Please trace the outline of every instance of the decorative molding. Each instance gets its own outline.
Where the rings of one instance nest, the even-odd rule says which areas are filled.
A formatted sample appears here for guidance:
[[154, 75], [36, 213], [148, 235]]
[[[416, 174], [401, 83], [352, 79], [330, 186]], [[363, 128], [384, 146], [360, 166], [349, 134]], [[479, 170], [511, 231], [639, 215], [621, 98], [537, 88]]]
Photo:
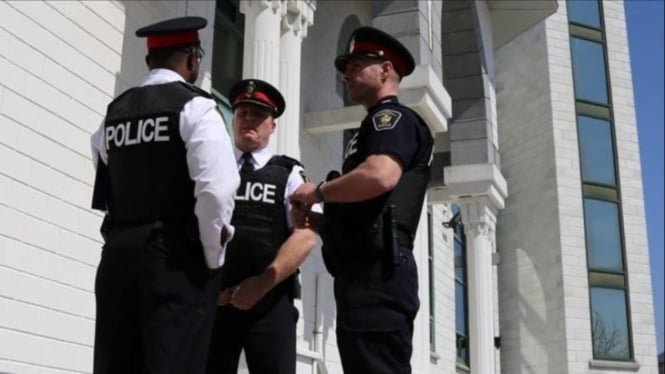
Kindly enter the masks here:
[[460, 198], [457, 202], [460, 207], [462, 219], [464, 226], [466, 235], [470, 236], [474, 238], [482, 236], [491, 243], [492, 252], [494, 252], [495, 246], [495, 238], [496, 218], [497, 208], [489, 198], [485, 197], [472, 197], [470, 198]]
[[282, 0], [282, 4], [281, 8], [282, 12], [282, 32], [291, 32], [302, 39], [306, 38], [308, 27], [313, 25], [314, 15], [316, 8], [315, 2], [310, 0]]

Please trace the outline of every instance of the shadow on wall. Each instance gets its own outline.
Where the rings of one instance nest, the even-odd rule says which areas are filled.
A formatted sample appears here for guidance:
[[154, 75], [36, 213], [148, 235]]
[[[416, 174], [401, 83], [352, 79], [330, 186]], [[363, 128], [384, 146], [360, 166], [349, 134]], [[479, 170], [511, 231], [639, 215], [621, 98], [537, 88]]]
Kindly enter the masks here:
[[124, 1], [116, 3], [124, 8], [125, 18], [124, 31], [121, 55], [122, 56], [120, 69], [116, 74], [116, 80], [114, 97], [116, 97], [126, 90], [138, 84], [142, 76], [148, 73], [148, 69], [145, 63], [145, 56], [147, 52], [145, 44], [145, 39], [135, 37], [135, 30], [152, 22], [158, 21], [157, 18], [145, 21], [139, 21], [130, 15], [137, 15], [146, 14], [146, 9], [142, 2], [132, 1]]

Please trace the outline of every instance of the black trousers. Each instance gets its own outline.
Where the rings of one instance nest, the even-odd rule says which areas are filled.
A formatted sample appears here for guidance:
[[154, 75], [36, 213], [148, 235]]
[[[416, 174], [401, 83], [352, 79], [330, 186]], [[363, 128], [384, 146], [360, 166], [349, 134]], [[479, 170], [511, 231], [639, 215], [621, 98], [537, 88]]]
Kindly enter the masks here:
[[151, 225], [112, 227], [107, 236], [97, 274], [95, 289], [97, 305], [97, 314], [95, 334], [94, 374], [199, 374], [204, 372], [210, 335], [221, 278], [219, 272], [210, 273], [206, 267], [200, 243], [179, 226], [169, 227], [159, 222]]
[[419, 308], [417, 268], [410, 248], [402, 247], [400, 251], [400, 264], [392, 266], [387, 272], [385, 265], [380, 262], [368, 263], [357, 263], [341, 271], [336, 275], [334, 284], [337, 307], [337, 343], [343, 368], [345, 374], [411, 374], [410, 360], [412, 353], [413, 322]]
[[230, 305], [219, 307], [215, 319], [208, 359], [207, 374], [233, 374], [237, 372], [241, 350], [244, 349], [249, 372], [253, 374], [295, 374], [296, 350], [296, 325], [298, 318], [298, 312], [288, 294], [284, 293], [276, 301], [273, 307], [259, 313], [251, 311], [241, 311]]

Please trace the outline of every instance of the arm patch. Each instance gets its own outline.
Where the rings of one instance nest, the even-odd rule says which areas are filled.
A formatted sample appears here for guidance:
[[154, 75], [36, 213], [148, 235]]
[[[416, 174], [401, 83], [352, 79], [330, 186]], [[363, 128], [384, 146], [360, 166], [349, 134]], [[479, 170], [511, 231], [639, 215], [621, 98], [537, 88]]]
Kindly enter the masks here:
[[400, 112], [392, 109], [384, 109], [376, 113], [372, 118], [372, 122], [376, 131], [381, 131], [392, 130], [400, 119], [402, 115]]

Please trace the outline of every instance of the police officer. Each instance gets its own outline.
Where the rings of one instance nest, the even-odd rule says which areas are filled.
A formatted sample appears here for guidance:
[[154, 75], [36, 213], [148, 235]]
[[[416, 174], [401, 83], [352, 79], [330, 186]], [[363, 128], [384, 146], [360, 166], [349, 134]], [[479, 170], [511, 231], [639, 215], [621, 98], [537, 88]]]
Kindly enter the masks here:
[[277, 89], [268, 83], [258, 79], [247, 79], [236, 83], [231, 89], [229, 95], [233, 111], [233, 128], [236, 158], [240, 167], [241, 183], [235, 197], [236, 203], [232, 223], [236, 228], [235, 238], [229, 245], [226, 262], [222, 270], [222, 289], [211, 342], [207, 373], [212, 374], [233, 373], [237, 371], [240, 352], [244, 349], [249, 372], [253, 374], [295, 374], [297, 309], [293, 306], [293, 299], [299, 291], [296, 275], [297, 270], [315, 245], [315, 232], [306, 227], [293, 227], [289, 214], [291, 207], [287, 197], [305, 181], [303, 169], [299, 162], [286, 156], [273, 156], [266, 146], [276, 126], [276, 120], [285, 110], [284, 99]]
[[335, 276], [334, 289], [337, 307], [337, 341], [344, 373], [411, 373], [410, 360], [412, 352], [413, 321], [419, 307], [417, 271], [412, 252], [413, 242], [429, 178], [433, 138], [426, 124], [416, 113], [399, 103], [396, 96], [400, 80], [414, 70], [414, 61], [408, 50], [392, 36], [371, 27], [361, 27], [354, 31], [349, 42], [349, 52], [336, 58], [335, 67], [343, 74], [351, 99], [366, 108], [368, 113], [346, 147], [341, 177], [317, 185], [308, 183], [300, 187], [291, 197], [292, 203], [304, 206], [323, 201], [325, 218], [319, 231], [324, 243], [324, 259], [329, 270]]
[[224, 250], [234, 231], [231, 220], [234, 203], [233, 196], [239, 184], [239, 175], [234, 160], [231, 142], [212, 96], [191, 84], [196, 81], [203, 52], [199, 44], [198, 30], [206, 26], [206, 20], [198, 17], [184, 17], [161, 22], [136, 30], [136, 36], [147, 37], [148, 53], [145, 60], [151, 72], [140, 85], [124, 92], [109, 104], [104, 121], [92, 138], [93, 155], [97, 169], [92, 208], [107, 212], [102, 232], [105, 240], [95, 286], [97, 306], [94, 361], [94, 374], [156, 373], [204, 373], [221, 276], [218, 269], [224, 262]]

